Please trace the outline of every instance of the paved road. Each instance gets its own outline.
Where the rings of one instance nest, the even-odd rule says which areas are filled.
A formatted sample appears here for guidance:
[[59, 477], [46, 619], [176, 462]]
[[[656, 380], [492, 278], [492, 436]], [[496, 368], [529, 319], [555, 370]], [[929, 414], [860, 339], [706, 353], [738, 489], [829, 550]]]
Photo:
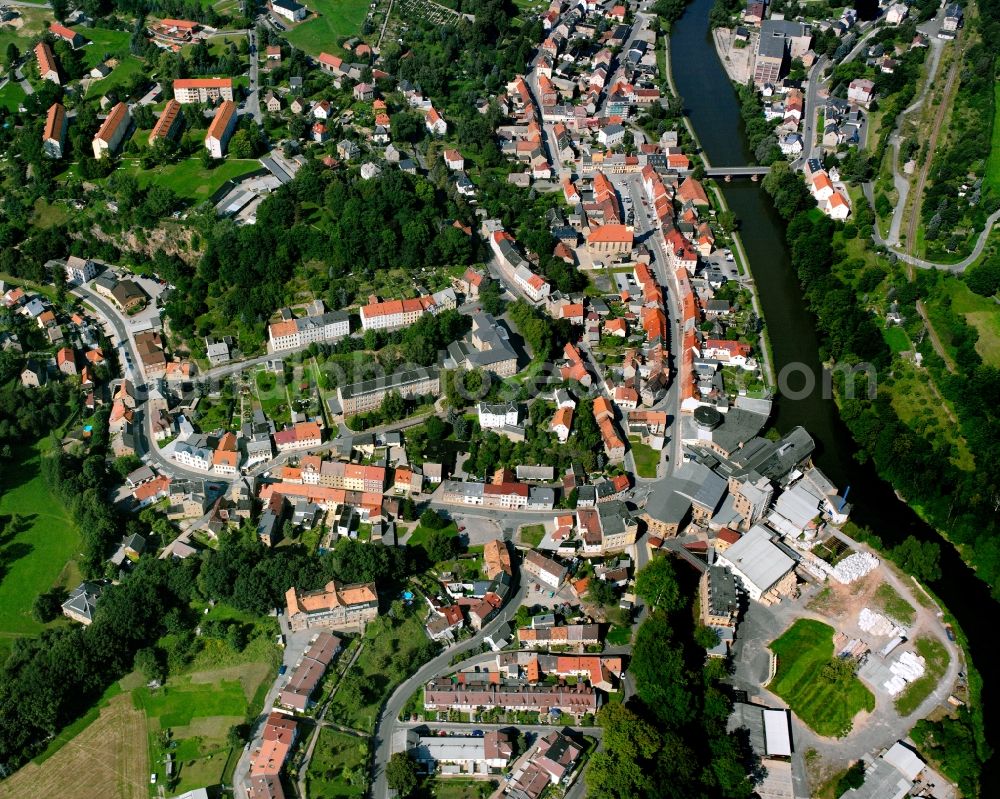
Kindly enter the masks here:
[[397, 719], [410, 696], [431, 679], [452, 670], [451, 661], [455, 655], [479, 647], [486, 636], [498, 629], [514, 617], [524, 598], [531, 576], [521, 570], [518, 589], [512, 594], [507, 603], [495, 618], [474, 636], [449, 648], [417, 670], [415, 674], [401, 684], [388, 699], [377, 722], [373, 738], [374, 749], [373, 768], [371, 778], [371, 795], [377, 799], [388, 799], [392, 793], [388, 787], [385, 775], [385, 767], [392, 753], [391, 748], [392, 735], [398, 723]]
[[250, 49], [249, 90], [247, 98], [244, 103], [244, 113], [251, 115], [258, 125], [262, 125], [262, 116], [259, 99], [259, 55], [256, 39], [256, 29], [251, 27], [247, 33]]
[[229, 483], [233, 478], [227, 480], [211, 473], [186, 468], [162, 455], [152, 433], [152, 418], [145, 408], [148, 396], [146, 380], [134, 343], [134, 332], [128, 329], [122, 316], [106, 300], [85, 285], [72, 288], [71, 293], [83, 299], [100, 314], [116, 335], [126, 378], [132, 381], [136, 391], [137, 409], [141, 420], [136, 430], [136, 455], [153, 464], [163, 473], [190, 479], [208, 479]]
[[254, 751], [261, 745], [264, 722], [273, 707], [281, 690], [289, 678], [291, 672], [304, 654], [317, 630], [306, 630], [294, 632], [288, 629], [286, 616], [283, 612], [278, 618], [280, 629], [285, 638], [285, 648], [283, 653], [282, 662], [287, 668], [286, 675], [277, 675], [265, 698], [260, 716], [255, 720], [248, 745], [244, 749], [236, 766], [233, 777], [233, 786], [246, 787], [249, 777], [250, 760]]

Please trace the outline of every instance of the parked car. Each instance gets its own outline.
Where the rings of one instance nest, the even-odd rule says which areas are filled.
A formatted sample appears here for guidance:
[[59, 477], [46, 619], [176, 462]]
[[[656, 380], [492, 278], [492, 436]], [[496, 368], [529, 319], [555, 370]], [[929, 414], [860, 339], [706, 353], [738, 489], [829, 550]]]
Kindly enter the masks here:
[[475, 729], [471, 732], [472, 737], [482, 738], [485, 734], [483, 730], [479, 729]]
[[284, 675], [287, 671], [287, 666], [286, 664], [282, 664], [279, 668], [278, 673], [280, 675]]

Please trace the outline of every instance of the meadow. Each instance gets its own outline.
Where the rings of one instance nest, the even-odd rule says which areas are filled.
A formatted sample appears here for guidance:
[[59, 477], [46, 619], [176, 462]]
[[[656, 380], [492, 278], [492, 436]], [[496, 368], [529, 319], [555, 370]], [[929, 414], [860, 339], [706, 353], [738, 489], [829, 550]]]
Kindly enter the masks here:
[[812, 619], [799, 619], [780, 637], [770, 644], [770, 648], [778, 657], [777, 672], [769, 687], [773, 692], [786, 701], [799, 718], [819, 735], [841, 738], [850, 732], [854, 717], [862, 710], [872, 711], [875, 706], [875, 697], [854, 675], [829, 679], [823, 671], [834, 658], [833, 627]]

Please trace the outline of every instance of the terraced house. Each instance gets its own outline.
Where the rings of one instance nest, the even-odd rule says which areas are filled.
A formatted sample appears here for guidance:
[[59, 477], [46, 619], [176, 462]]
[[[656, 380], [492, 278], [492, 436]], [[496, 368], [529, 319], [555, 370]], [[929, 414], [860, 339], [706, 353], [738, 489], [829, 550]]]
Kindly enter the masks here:
[[300, 591], [292, 586], [286, 593], [287, 618], [290, 628], [294, 631], [317, 628], [350, 631], [363, 631], [367, 624], [378, 616], [378, 596], [374, 583], [338, 585], [336, 581], [331, 581], [322, 589], [315, 591]]

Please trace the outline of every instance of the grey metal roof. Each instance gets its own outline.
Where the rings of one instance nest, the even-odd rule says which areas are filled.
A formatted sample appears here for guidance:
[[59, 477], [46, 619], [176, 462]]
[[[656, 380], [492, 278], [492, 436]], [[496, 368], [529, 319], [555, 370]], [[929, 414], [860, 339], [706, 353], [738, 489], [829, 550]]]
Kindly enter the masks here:
[[744, 536], [719, 556], [720, 563], [730, 565], [741, 573], [759, 590], [763, 592], [769, 589], [794, 567], [794, 561], [772, 542], [769, 530], [757, 524]]

